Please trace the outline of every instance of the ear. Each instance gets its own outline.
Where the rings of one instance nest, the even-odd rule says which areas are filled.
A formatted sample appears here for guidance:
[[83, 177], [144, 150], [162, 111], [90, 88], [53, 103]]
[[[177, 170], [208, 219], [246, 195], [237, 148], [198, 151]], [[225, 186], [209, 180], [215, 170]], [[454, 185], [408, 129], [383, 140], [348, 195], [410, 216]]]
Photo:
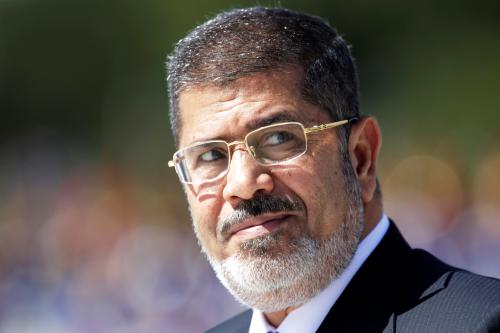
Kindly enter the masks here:
[[381, 131], [377, 121], [373, 116], [363, 117], [352, 125], [348, 143], [351, 162], [359, 182], [362, 194], [362, 199], [365, 204], [372, 200], [376, 189], [376, 164], [382, 141]]

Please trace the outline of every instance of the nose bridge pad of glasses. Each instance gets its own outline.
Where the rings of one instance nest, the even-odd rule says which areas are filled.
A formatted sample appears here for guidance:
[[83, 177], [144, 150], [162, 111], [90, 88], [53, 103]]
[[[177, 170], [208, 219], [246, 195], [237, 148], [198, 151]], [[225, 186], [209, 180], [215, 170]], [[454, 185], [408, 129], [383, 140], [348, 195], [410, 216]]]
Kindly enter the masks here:
[[247, 152], [252, 156], [252, 158], [256, 159], [256, 150], [254, 146], [253, 145], [249, 145], [244, 141], [234, 141], [230, 143], [228, 143], [228, 147], [229, 149], [233, 146], [242, 145], [246, 148]]
[[256, 150], [254, 146], [253, 145], [249, 145], [248, 148], [249, 152], [252, 156], [255, 160], [256, 158]]

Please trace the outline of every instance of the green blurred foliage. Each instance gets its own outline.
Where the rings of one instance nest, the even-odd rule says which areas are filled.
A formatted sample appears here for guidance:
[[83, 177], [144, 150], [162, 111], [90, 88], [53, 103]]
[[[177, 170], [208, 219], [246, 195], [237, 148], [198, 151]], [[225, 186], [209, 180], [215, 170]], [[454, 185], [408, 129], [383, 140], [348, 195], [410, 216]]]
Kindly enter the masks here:
[[385, 162], [423, 148], [459, 161], [466, 169], [485, 153], [498, 148], [500, 87], [500, 34], [499, 5], [497, 1], [358, 1], [191, 1], [110, 1], [0, 0], [0, 95], [1, 123], [0, 141], [2, 146], [21, 140], [48, 136], [67, 142], [86, 158], [109, 159], [130, 167], [136, 173], [159, 177], [173, 149], [168, 123], [168, 104], [164, 71], [165, 58], [175, 42], [194, 26], [223, 9], [256, 5], [276, 5], [304, 11], [325, 17], [340, 30], [352, 46], [360, 71], [363, 111], [378, 116], [383, 126], [385, 138]]

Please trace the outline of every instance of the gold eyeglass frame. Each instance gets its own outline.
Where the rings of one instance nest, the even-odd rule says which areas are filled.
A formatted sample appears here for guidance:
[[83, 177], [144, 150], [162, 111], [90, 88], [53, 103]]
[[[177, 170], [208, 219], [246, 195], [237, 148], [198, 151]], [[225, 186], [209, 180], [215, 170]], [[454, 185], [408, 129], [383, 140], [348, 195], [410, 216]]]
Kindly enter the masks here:
[[[258, 164], [266, 166], [271, 166], [279, 164], [298, 158], [307, 152], [308, 134], [312, 134], [320, 132], [324, 130], [341, 126], [358, 120], [358, 117], [351, 117], [347, 119], [334, 122], [315, 125], [311, 127], [305, 127], [301, 122], [285, 122], [277, 123], [261, 127], [251, 131], [245, 135], [244, 139], [230, 142], [230, 143], [224, 140], [209, 140], [195, 143], [184, 148], [177, 150], [173, 155], [172, 160], [168, 161], [168, 166], [174, 168], [181, 182], [185, 184], [197, 184], [214, 181], [226, 175], [230, 168], [231, 152], [231, 146], [242, 144], [244, 145], [246, 150]], [[305, 140], [305, 148], [303, 152], [299, 154], [289, 158], [272, 163], [264, 163], [258, 160], [255, 155], [255, 149], [253, 146], [249, 146], [247, 138], [254, 133], [270, 128], [290, 124], [299, 125], [303, 129]], [[228, 165], [225, 171], [213, 178], [196, 182], [191, 182], [183, 181], [181, 176], [179, 173], [176, 162], [179, 159], [176, 155], [183, 151], [200, 145], [208, 144], [210, 143], [223, 143], [227, 146], [228, 156]]]

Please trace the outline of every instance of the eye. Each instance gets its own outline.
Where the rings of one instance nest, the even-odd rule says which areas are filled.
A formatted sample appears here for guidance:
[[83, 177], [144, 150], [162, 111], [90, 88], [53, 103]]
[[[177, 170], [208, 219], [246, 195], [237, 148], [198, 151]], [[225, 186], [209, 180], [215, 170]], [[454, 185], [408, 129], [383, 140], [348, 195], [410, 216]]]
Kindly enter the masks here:
[[295, 135], [292, 133], [284, 131], [280, 131], [278, 132], [274, 132], [267, 135], [262, 141], [261, 145], [264, 146], [273, 146], [282, 144], [295, 139]]
[[218, 149], [211, 149], [199, 155], [198, 160], [201, 162], [211, 162], [219, 160], [226, 157], [226, 153]]

